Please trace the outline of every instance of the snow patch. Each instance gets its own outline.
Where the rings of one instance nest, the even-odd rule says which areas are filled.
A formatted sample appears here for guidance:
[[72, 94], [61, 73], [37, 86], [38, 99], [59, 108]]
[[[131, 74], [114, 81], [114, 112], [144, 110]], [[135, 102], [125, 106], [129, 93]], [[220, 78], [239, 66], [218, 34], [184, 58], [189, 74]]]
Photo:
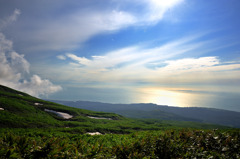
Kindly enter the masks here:
[[113, 120], [110, 118], [98, 117], [91, 116], [87, 116], [88, 118], [95, 119], [100, 119]]
[[44, 105], [40, 103], [34, 103], [34, 105], [39, 106], [40, 105]]
[[99, 132], [87, 132], [87, 134], [92, 135], [103, 135]]
[[0, 108], [0, 110], [4, 110], [4, 108]]
[[67, 113], [54, 111], [55, 110], [44, 109], [44, 111], [53, 113], [60, 117], [65, 119], [69, 119], [73, 117], [73, 116]]
[[24, 96], [22, 94], [18, 94], [20, 96]]

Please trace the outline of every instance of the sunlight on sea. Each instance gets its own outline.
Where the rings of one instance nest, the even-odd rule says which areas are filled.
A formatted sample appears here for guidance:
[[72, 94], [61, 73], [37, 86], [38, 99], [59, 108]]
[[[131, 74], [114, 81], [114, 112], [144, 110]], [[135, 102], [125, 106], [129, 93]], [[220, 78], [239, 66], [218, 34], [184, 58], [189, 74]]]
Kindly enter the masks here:
[[151, 88], [148, 88], [144, 90], [141, 90], [145, 92], [145, 95], [140, 98], [142, 102], [147, 103], [154, 103], [160, 105], [177, 106], [186, 107], [190, 106], [194, 106], [195, 102], [198, 98], [193, 94], [182, 92], [168, 90]]
[[235, 103], [240, 103], [240, 97], [238, 92], [225, 92], [221, 93], [212, 91], [204, 91], [199, 89], [173, 88], [150, 88], [146, 87], [144, 88], [140, 88], [138, 91], [143, 93], [135, 94], [137, 98], [138, 102], [143, 103], [154, 103], [160, 105], [176, 106], [181, 107], [203, 107], [216, 108], [229, 110], [238, 111], [240, 112], [240, 105]]
[[84, 101], [94, 101], [106, 103], [124, 104], [137, 103], [152, 103], [160, 105], [176, 106], [181, 107], [203, 107], [216, 108], [236, 111], [240, 111], [240, 105], [237, 103], [240, 103], [240, 91], [231, 87], [230, 89], [225, 88], [213, 87], [209, 87], [205, 88], [200, 86], [195, 88], [189, 87], [145, 87], [125, 88], [89, 88], [82, 87], [80, 88], [73, 88], [73, 87], [68, 90], [64, 89], [69, 93], [63, 93], [55, 94], [59, 96], [57, 97], [51, 96], [50, 99], [68, 100], [77, 101], [77, 100]]

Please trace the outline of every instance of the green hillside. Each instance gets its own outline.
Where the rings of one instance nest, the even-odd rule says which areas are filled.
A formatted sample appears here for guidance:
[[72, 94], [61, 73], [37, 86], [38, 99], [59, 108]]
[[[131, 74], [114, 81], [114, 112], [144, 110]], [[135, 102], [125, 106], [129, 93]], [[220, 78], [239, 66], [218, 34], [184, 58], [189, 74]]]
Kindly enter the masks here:
[[[155, 158], [223, 158], [239, 158], [240, 146], [240, 133], [239, 129], [231, 129], [222, 126], [199, 123], [195, 122], [177, 121], [147, 120], [139, 120], [126, 118], [116, 114], [110, 113], [98, 112], [69, 107], [39, 99], [9, 88], [0, 85], [0, 158], [28, 158], [32, 159], [49, 158], [82, 158], [86, 159], [91, 158]], [[94, 135], [90, 133], [97, 133], [103, 135]]]
[[97, 102], [83, 101], [66, 101], [50, 100], [53, 102], [77, 108], [90, 110], [95, 111], [100, 111], [112, 113], [116, 113], [128, 118], [151, 119], [167, 120], [180, 121], [190, 121], [197, 122], [208, 123], [227, 126], [231, 127], [240, 128], [240, 112], [236, 112], [227, 110], [213, 108], [195, 107], [179, 107], [159, 105], [154, 104], [150, 103], [146, 103], [124, 104], [114, 104]]
[[[31, 96], [22, 92], [17, 91], [4, 86], [0, 86], [0, 108], [5, 109], [0, 111], [0, 128], [47, 128], [52, 129], [56, 128], [60, 131], [75, 133], [97, 132], [106, 133], [129, 133], [138, 130], [163, 130], [171, 128], [181, 127], [202, 128], [222, 128], [221, 126], [213, 125], [209, 125], [200, 123], [179, 121], [180, 122], [172, 121], [148, 120], [139, 120], [126, 118], [116, 114], [110, 113], [98, 112], [92, 111], [69, 107], [58, 104], [51, 102], [45, 101]], [[69, 119], [65, 119], [50, 111], [66, 113], [73, 117]]]
[[[69, 132], [82, 133], [89, 132], [93, 132], [97, 131], [103, 133], [128, 133], [135, 130], [155, 130], [160, 129], [163, 125], [159, 123], [152, 122], [151, 124], [147, 124], [144, 122], [139, 121], [125, 118], [119, 115], [111, 113], [97, 112], [74, 108], [69, 107], [35, 98], [24, 93], [2, 86], [0, 86], [0, 108], [5, 109], [0, 111], [0, 128], [37, 128], [52, 129], [56, 128], [60, 131]], [[45, 111], [48, 110], [70, 114], [69, 115], [74, 116], [69, 119], [65, 119], [51, 112]]]

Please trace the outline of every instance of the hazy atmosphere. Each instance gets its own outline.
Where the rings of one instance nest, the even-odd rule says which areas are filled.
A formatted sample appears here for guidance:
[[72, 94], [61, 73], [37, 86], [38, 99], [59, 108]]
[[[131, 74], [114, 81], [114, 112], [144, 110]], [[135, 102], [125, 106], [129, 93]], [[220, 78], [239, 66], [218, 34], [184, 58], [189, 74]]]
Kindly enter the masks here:
[[44, 99], [97, 101], [109, 103], [152, 103], [163, 105], [186, 107], [209, 107], [240, 111], [240, 14], [240, 0], [213, 0], [209, 1], [199, 0], [192, 1], [188, 0], [120, 0], [93, 0], [89, 1], [83, 0], [76, 1], [62, 0], [20, 0], [0, 0], [0, 84], [19, 90]]

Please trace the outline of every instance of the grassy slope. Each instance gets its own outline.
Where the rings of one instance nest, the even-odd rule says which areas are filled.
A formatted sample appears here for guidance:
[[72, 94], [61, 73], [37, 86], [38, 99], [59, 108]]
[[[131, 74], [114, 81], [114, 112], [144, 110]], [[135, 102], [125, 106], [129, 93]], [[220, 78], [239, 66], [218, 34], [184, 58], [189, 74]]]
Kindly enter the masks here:
[[149, 119], [169, 120], [182, 121], [193, 121], [198, 122], [201, 120], [197, 120], [192, 118], [187, 118], [173, 113], [169, 113], [165, 111], [162, 111], [158, 108], [162, 107], [154, 104], [114, 104], [97, 102], [81, 101], [66, 101], [50, 100], [53, 102], [77, 108], [90, 110], [95, 111], [100, 111], [114, 113], [119, 114], [125, 117], [130, 118]]
[[190, 121], [208, 123], [223, 125], [233, 127], [240, 128], [240, 112], [237, 112], [226, 110], [212, 108], [196, 107], [178, 107], [159, 105], [148, 103], [124, 104], [114, 104], [97, 102], [81, 101], [60, 101], [54, 100], [51, 102], [54, 102], [68, 106], [95, 111], [100, 111], [120, 114], [125, 117], [132, 118], [138, 118], [166, 120], [185, 121]]
[[[214, 125], [209, 125], [200, 123], [192, 122], [185, 122], [153, 120], [138, 120], [126, 118], [116, 114], [111, 113], [97, 112], [91, 111], [75, 108], [65, 106], [51, 102], [46, 101], [33, 97], [29, 95], [9, 88], [4, 86], [0, 86], [0, 107], [5, 109], [4, 111], [0, 111], [0, 128], [19, 128], [20, 131], [22, 127], [23, 128], [44, 128], [44, 131], [52, 131], [65, 132], [78, 133], [93, 132], [97, 131], [103, 133], [127, 133], [132, 132], [138, 130], [162, 130], [174, 128], [181, 128], [185, 127], [198, 128], [223, 128], [225, 127]], [[68, 120], [60, 118], [54, 114], [50, 113], [44, 111], [44, 109], [49, 109], [62, 112], [68, 113], [74, 116], [73, 118]], [[101, 117], [112, 118], [113, 120], [104, 120], [91, 119], [86, 116], [96, 116]], [[43, 105], [35, 105], [35, 103], [40, 103]], [[0, 129], [2, 132], [5, 129]]]

